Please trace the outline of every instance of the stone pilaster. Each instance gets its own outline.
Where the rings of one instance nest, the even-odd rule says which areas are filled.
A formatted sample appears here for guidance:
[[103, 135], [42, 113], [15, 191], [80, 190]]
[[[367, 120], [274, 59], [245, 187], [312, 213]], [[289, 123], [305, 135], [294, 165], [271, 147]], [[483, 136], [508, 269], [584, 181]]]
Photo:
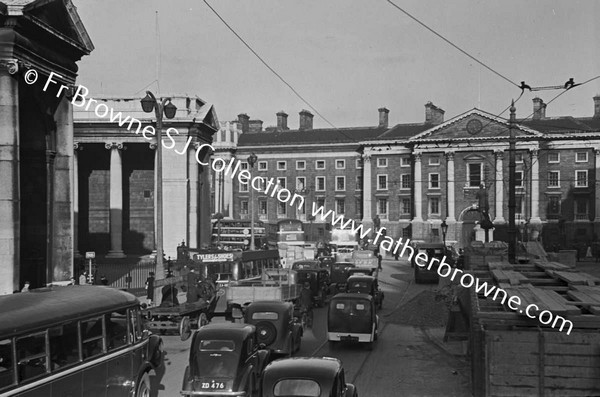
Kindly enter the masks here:
[[2, 181], [2, 187], [0, 191], [0, 218], [2, 222], [0, 229], [0, 294], [9, 294], [19, 287], [20, 245], [20, 203], [19, 180], [19, 105], [18, 83], [15, 77], [11, 76], [4, 68], [0, 68], [0, 132], [0, 177]]
[[531, 160], [531, 216], [530, 223], [541, 223], [541, 220], [539, 216], [539, 209], [540, 205], [539, 196], [539, 182], [540, 178], [539, 171], [539, 165], [538, 150], [533, 150], [530, 152]]
[[447, 205], [448, 211], [446, 221], [449, 222], [456, 222], [455, 211], [455, 175], [454, 162], [455, 152], [446, 152], [447, 166]]
[[[233, 211], [233, 180], [230, 174], [223, 176], [223, 193], [222, 202], [223, 204], [222, 213], [227, 219], [231, 219], [235, 218]], [[235, 161], [235, 155], [227, 154], [222, 157], [228, 165], [231, 160]], [[236, 166], [234, 162], [232, 168]], [[252, 189], [250, 185], [248, 189]]]
[[363, 219], [362, 224], [368, 224], [372, 223], [372, 169], [371, 156], [368, 154], [363, 154]]
[[125, 258], [122, 248], [123, 226], [123, 192], [122, 188], [123, 182], [122, 155], [121, 151], [125, 149], [123, 143], [106, 143], [105, 148], [111, 151], [110, 157], [110, 232], [111, 248], [106, 258]]
[[[199, 184], [199, 164], [196, 160], [196, 150], [190, 150], [188, 152], [188, 164], [189, 186], [189, 197], [188, 222], [188, 234], [187, 239], [189, 247], [194, 249], [198, 248], [198, 221], [199, 217], [198, 208], [199, 197], [198, 195], [200, 187]], [[195, 149], [199, 147], [199, 143], [194, 144]]]
[[504, 150], [499, 150], [494, 152], [495, 156], [495, 217], [492, 223], [498, 224], [502, 224], [507, 223], [503, 216], [504, 206], [503, 200], [504, 198], [504, 191], [503, 168], [503, 164]]
[[80, 142], [74, 142], [73, 147], [73, 182], [72, 187], [73, 207], [73, 246], [74, 258], [80, 258], [81, 254], [78, 249], [79, 217], [79, 186], [78, 181], [79, 181], [78, 152], [84, 149]]

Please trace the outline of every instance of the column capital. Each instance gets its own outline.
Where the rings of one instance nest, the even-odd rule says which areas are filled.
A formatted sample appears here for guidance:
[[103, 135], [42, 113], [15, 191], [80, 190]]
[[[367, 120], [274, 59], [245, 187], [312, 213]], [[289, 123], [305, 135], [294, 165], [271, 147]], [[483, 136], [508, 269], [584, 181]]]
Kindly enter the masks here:
[[156, 150], [157, 148], [157, 143], [149, 143], [149, 148], [152, 150]]
[[496, 159], [499, 160], [503, 160], [504, 156], [504, 150], [500, 149], [496, 150], [494, 150], [494, 154]]
[[420, 162], [422, 158], [422, 153], [420, 152], [416, 152], [418, 153], [413, 153], [413, 157], [416, 162]]
[[83, 150], [83, 145], [79, 142], [74, 142], [73, 146], [74, 150], [74, 152], [78, 151], [79, 150]]
[[539, 150], [537, 149], [531, 149], [530, 152], [530, 156], [533, 160], [533, 158], [537, 158], [539, 154]]
[[600, 157], [600, 149], [595, 149], [593, 150], [596, 157]]
[[371, 160], [371, 154], [362, 154], [362, 158], [364, 162], [370, 162]]
[[122, 150], [126, 150], [127, 148], [123, 143], [119, 143], [114, 142], [110, 143], [105, 143], [105, 148], [108, 150], [115, 149]]
[[454, 161], [455, 153], [454, 151], [446, 151], [445, 154], [447, 161]]

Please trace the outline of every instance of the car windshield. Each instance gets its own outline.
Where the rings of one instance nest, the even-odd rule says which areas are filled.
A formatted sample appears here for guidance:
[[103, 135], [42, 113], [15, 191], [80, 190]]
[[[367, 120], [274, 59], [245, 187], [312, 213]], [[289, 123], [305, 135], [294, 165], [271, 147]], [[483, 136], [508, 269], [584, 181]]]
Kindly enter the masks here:
[[278, 317], [278, 313], [274, 312], [256, 312], [252, 314], [252, 319], [255, 320], [277, 320], [279, 316]]
[[366, 281], [352, 281], [349, 286], [349, 290], [350, 292], [369, 293], [370, 291], [370, 284]]
[[295, 397], [299, 396], [306, 397], [319, 397], [321, 393], [320, 386], [316, 381], [308, 379], [284, 379], [277, 382], [274, 387], [274, 396], [279, 397], [288, 397], [292, 396]]

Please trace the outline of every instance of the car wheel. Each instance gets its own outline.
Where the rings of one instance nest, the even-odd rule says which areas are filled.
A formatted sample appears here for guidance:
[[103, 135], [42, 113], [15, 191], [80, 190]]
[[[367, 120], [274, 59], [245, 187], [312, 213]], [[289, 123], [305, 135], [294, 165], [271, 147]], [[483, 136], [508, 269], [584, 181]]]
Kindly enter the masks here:
[[150, 382], [149, 378], [148, 373], [144, 373], [144, 374], [140, 380], [136, 388], [135, 395], [135, 397], [150, 397]]
[[276, 340], [277, 336], [277, 330], [274, 324], [266, 321], [256, 323], [256, 331], [258, 343], [262, 343], [268, 346]]
[[184, 316], [181, 320], [179, 328], [180, 337], [182, 341], [186, 341], [191, 335], [191, 324], [190, 319], [188, 316]]

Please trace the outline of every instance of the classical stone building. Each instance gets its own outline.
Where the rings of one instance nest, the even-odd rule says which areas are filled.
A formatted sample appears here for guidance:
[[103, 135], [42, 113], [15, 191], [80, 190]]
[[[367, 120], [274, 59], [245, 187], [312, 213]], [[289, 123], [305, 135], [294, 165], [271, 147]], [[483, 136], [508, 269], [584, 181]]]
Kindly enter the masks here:
[[[143, 113], [139, 98], [93, 98], [98, 102], [90, 107], [75, 106], [75, 173], [77, 182], [75, 208], [77, 247], [79, 252], [94, 251], [109, 258], [121, 258], [128, 254], [145, 254], [155, 249], [155, 193], [157, 157], [157, 140], [147, 128], [155, 124], [154, 113]], [[219, 125], [213, 106], [196, 97], [172, 96], [172, 102], [177, 108], [175, 118], [163, 120], [162, 180], [163, 192], [163, 247], [166, 256], [176, 257], [176, 248], [184, 239], [190, 248], [199, 248], [210, 243], [210, 192], [207, 168], [198, 162], [206, 163], [211, 151], [204, 144], [210, 144]], [[102, 118], [104, 106], [111, 112]], [[96, 106], [102, 107], [101, 111], [95, 111]]]
[[[508, 167], [509, 121], [475, 108], [445, 122], [443, 110], [429, 102], [425, 106], [425, 119], [423, 123], [387, 125], [388, 109], [379, 109], [379, 123], [372, 127], [333, 129], [312, 129], [312, 115], [306, 111], [300, 112], [299, 129], [287, 129], [287, 116], [283, 111], [277, 114], [278, 126], [244, 131], [246, 115], [239, 115], [237, 123], [243, 131], [236, 143], [230, 142], [228, 153], [243, 160], [254, 151], [259, 160], [252, 173], [275, 179], [288, 189], [303, 193], [307, 206], [306, 210], [295, 210], [263, 194], [255, 192], [258, 218], [270, 222], [283, 218], [300, 218], [310, 228], [309, 213], [313, 202], [370, 226], [377, 215], [392, 238], [407, 237], [419, 241], [438, 241], [442, 239], [440, 224], [444, 219], [449, 225], [447, 241], [463, 247], [474, 238], [480, 221], [478, 194], [483, 183], [489, 204], [489, 214], [494, 226], [493, 237], [500, 240], [506, 238], [508, 218]], [[533, 99], [533, 117], [516, 121], [514, 125], [516, 140], [516, 220], [519, 240], [541, 240], [549, 248], [555, 246], [570, 247], [581, 243], [587, 245], [597, 240], [600, 233], [600, 186], [597, 182], [600, 169], [600, 97], [594, 97], [594, 116], [585, 118], [546, 117], [546, 106], [540, 98]], [[235, 178], [232, 182], [232, 218], [248, 218], [249, 190]]]
[[[0, 131], [0, 176], [2, 183], [0, 196], [0, 293], [10, 293], [22, 286], [25, 280], [30, 281], [32, 289], [56, 280], [67, 280], [72, 276], [73, 248], [72, 184], [73, 137], [72, 108], [68, 95], [70, 90], [59, 91], [61, 85], [69, 86], [75, 83], [78, 61], [93, 50], [93, 46], [71, 0], [27, 0], [13, 1], [0, 1]], [[57, 84], [44, 85], [52, 72]]]

